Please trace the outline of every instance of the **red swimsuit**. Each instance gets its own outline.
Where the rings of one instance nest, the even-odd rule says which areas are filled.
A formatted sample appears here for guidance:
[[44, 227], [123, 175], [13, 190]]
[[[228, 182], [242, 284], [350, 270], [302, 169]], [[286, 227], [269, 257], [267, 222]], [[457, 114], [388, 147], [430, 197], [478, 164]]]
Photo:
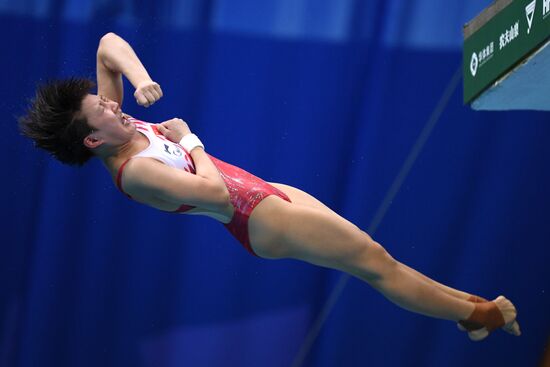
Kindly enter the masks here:
[[[256, 256], [251, 246], [248, 230], [248, 219], [254, 208], [266, 197], [270, 195], [276, 195], [289, 202], [288, 196], [280, 190], [259, 178], [240, 168], [222, 161], [212, 156], [208, 155], [219, 171], [230, 194], [230, 201], [234, 208], [234, 213], [230, 222], [224, 225], [243, 246], [247, 251]], [[157, 131], [155, 125], [143, 122], [135, 119], [131, 119], [136, 125], [136, 129], [149, 138], [150, 145], [147, 149], [128, 159], [119, 168], [116, 183], [118, 188], [124, 193], [121, 181], [124, 167], [131, 158], [138, 156], [154, 157], [163, 161], [173, 167], [182, 169], [195, 175], [195, 167], [190, 154], [178, 144], [169, 141]], [[182, 204], [174, 213], [183, 213], [195, 207]], [[184, 154], [177, 153], [180, 149], [184, 151]], [[178, 159], [182, 161], [180, 166]]]

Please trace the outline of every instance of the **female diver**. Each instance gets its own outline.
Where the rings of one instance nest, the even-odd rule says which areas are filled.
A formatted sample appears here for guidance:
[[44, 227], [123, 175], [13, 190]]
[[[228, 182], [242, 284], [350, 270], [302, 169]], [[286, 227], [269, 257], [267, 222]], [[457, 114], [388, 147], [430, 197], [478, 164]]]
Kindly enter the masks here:
[[132, 118], [121, 111], [123, 92], [122, 74], [136, 87], [134, 95], [138, 104], [148, 108], [163, 96], [160, 86], [153, 81], [129, 44], [114, 33], [108, 33], [101, 38], [97, 52], [97, 94], [89, 94], [95, 82], [78, 78], [52, 82], [39, 87], [26, 116], [19, 118], [19, 126], [22, 133], [63, 163], [80, 166], [94, 156], [101, 160], [119, 189], [134, 200], [167, 212], [206, 215], [220, 221], [251, 254], [268, 259], [291, 258], [346, 272], [368, 283], [392, 302], [405, 309], [432, 317], [456, 321], [472, 340], [481, 340], [498, 327], [516, 336], [521, 335], [514, 305], [502, 295], [491, 301], [445, 286], [425, 276], [394, 259], [384, 248], [366, 233], [305, 192], [287, 185], [266, 182], [237, 167], [228, 164], [205, 153], [204, 146], [182, 119], [173, 119], [155, 125]]

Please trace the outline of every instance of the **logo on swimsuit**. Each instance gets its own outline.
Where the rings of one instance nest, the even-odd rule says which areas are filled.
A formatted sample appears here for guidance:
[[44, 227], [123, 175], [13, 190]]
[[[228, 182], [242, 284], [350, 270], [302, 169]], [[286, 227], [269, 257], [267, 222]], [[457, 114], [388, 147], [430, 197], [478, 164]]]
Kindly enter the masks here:
[[172, 151], [170, 151], [170, 146], [166, 144], [164, 144], [165, 150], [164, 152], [169, 154], [171, 155], [175, 155], [176, 157], [180, 157], [184, 154], [183, 153], [178, 147], [172, 147]]

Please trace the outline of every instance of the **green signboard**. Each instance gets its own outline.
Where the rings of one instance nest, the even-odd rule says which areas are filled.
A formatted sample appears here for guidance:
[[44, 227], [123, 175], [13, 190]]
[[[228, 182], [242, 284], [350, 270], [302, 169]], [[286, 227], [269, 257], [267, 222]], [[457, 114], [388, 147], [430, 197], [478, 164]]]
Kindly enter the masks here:
[[464, 102], [469, 103], [501, 76], [532, 52], [546, 40], [550, 38], [550, 0], [515, 0], [496, 15], [483, 26], [464, 41], [463, 60], [464, 94]]

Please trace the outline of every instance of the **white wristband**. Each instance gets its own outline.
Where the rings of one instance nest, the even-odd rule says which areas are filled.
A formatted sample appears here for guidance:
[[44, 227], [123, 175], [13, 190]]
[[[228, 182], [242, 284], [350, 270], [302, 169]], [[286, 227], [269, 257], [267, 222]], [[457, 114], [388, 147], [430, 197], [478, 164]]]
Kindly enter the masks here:
[[188, 134], [187, 134], [181, 139], [179, 143], [186, 151], [190, 153], [193, 149], [197, 147], [202, 147], [204, 150], [204, 146], [200, 140], [195, 134], [190, 133]]

